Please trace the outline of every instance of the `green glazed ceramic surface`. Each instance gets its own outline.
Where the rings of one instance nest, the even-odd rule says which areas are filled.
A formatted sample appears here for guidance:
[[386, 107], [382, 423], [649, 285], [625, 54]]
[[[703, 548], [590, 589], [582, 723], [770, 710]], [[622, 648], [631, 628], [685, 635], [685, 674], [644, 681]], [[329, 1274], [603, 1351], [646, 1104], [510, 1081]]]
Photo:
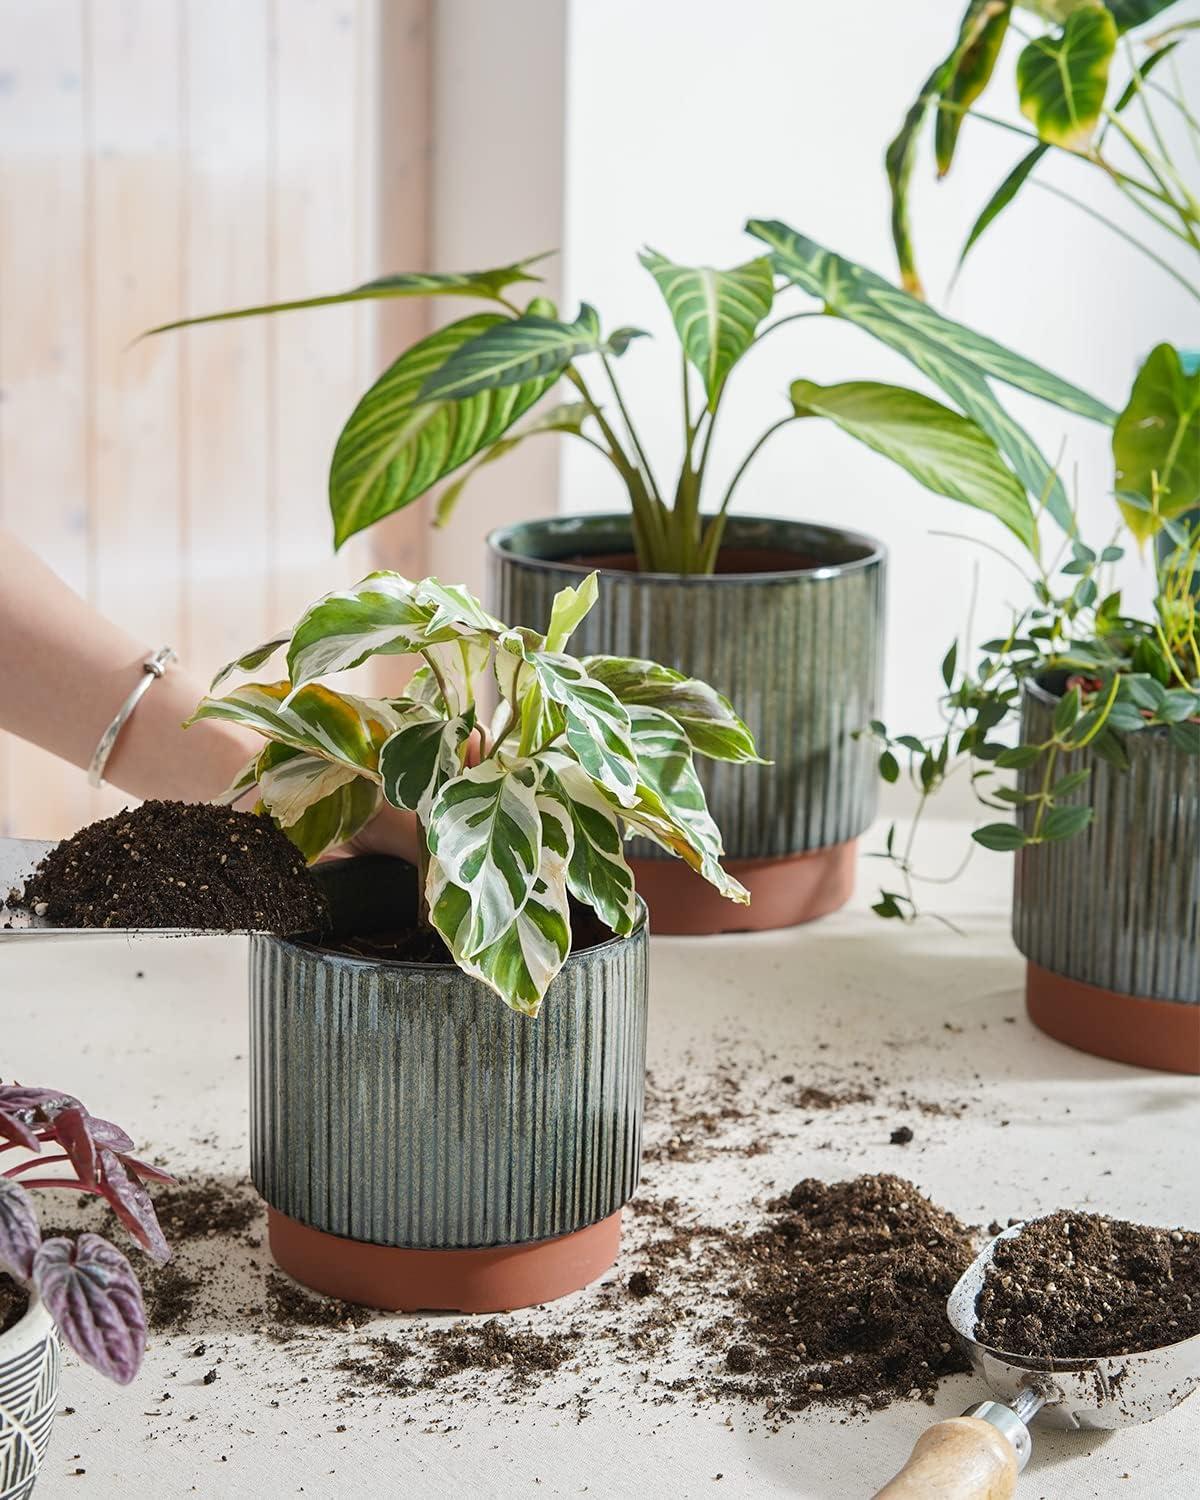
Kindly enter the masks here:
[[[452, 1249], [510, 1244], [563, 1234], [607, 1218], [632, 1196], [638, 1181], [645, 1061], [647, 939], [644, 921], [635, 934], [574, 953], [551, 985], [538, 1020], [518, 1016], [489, 990], [451, 965], [366, 961], [267, 936], [250, 940], [252, 1179], [269, 1204], [305, 1224], [357, 1240], [420, 1249]], [[359, 933], [405, 927], [415, 909], [415, 871], [397, 861], [363, 858], [323, 871], [337, 931]]]
[[[867, 828], [875, 815], [877, 779], [870, 745], [850, 737], [877, 715], [882, 668], [886, 557], [880, 544], [853, 532], [779, 519], [734, 517], [728, 522], [726, 548], [782, 555], [777, 571], [691, 576], [651, 574], [602, 569], [599, 602], [572, 638], [572, 654], [611, 654], [652, 659], [708, 681], [731, 700], [754, 734], [768, 766], [729, 765], [696, 759], [729, 859], [756, 859], [796, 854], [852, 840]], [[578, 583], [590, 558], [632, 551], [628, 515], [560, 516], [513, 526], [490, 535], [491, 608], [513, 624], [544, 628], [555, 592]], [[638, 839], [630, 851], [643, 858], [671, 858], [665, 851]]]

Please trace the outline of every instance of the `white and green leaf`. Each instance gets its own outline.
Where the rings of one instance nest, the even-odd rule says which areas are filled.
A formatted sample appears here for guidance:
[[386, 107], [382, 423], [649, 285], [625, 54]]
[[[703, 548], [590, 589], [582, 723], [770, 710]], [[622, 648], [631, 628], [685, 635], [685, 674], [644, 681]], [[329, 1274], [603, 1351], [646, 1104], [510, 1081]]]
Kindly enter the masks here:
[[802, 379], [791, 386], [793, 408], [798, 417], [823, 416], [868, 447], [895, 462], [929, 490], [994, 515], [1032, 551], [1037, 548], [1034, 513], [1023, 486], [1003, 461], [995, 442], [974, 421], [915, 391], [874, 382], [853, 382], [824, 387]]
[[648, 660], [603, 656], [584, 657], [583, 664], [589, 675], [609, 688], [625, 706], [637, 704], [658, 708], [670, 714], [684, 730], [694, 751], [716, 760], [761, 763], [750, 731], [734, 711], [729, 701], [706, 683]]
[[239, 657], [224, 666], [213, 679], [210, 685], [210, 693], [214, 693], [236, 672], [255, 672], [278, 651], [289, 643], [291, 636], [291, 631], [278, 634], [270, 640]]
[[545, 638], [544, 649], [551, 652], [563, 652], [575, 630], [595, 605], [598, 597], [598, 574], [593, 570], [577, 588], [568, 586], [558, 592], [552, 601], [551, 616]]
[[396, 711], [382, 700], [335, 692], [322, 684], [310, 683], [295, 691], [287, 681], [273, 684], [245, 684], [221, 698], [205, 697], [187, 723], [209, 718], [232, 722], [254, 730], [270, 740], [342, 764], [378, 780], [378, 750], [396, 726]]
[[573, 832], [573, 847], [568, 868], [568, 886], [576, 899], [592, 907], [609, 928], [620, 936], [632, 931], [639, 913], [633, 873], [623, 853], [624, 840], [617, 807], [610, 795], [601, 789], [570, 755], [552, 750], [542, 758], [546, 771], [544, 787], [547, 794], [559, 798], [570, 816]]
[[499, 939], [527, 901], [539, 870], [541, 858], [541, 822], [536, 803], [540, 769], [529, 759], [519, 759], [506, 766], [491, 758], [444, 783], [431, 809], [427, 830], [428, 847], [449, 882], [467, 894], [470, 920], [465, 933], [450, 933], [439, 925], [444, 937], [470, 958]]
[[602, 335], [599, 317], [594, 308], [584, 302], [576, 320], [571, 324], [532, 311], [512, 319], [498, 319], [463, 344], [427, 375], [419, 393], [421, 401], [460, 401], [480, 394], [535, 383], [547, 388], [575, 358], [591, 353], [621, 353], [638, 330], [620, 330], [607, 341]]
[[638, 259], [654, 278], [668, 306], [685, 353], [702, 377], [710, 411], [714, 409], [728, 374], [753, 343], [759, 326], [771, 310], [774, 294], [774, 276], [769, 258], [760, 257], [726, 271], [675, 264], [647, 247]]
[[256, 763], [256, 775], [261, 800], [277, 823], [285, 830], [300, 820], [311, 807], [364, 773], [349, 765], [274, 742], [261, 751]]
[[1034, 124], [1040, 140], [1070, 151], [1087, 150], [1104, 108], [1110, 66], [1118, 35], [1117, 24], [1107, 7], [1098, 3], [1080, 5], [1067, 16], [1061, 33], [1032, 39], [1017, 58], [1016, 76], [1021, 112]]
[[422, 707], [414, 709], [381, 747], [379, 763], [384, 796], [391, 805], [416, 813], [423, 826], [429, 823], [432, 806], [443, 785], [462, 770], [462, 747], [474, 728], [475, 718], [473, 711], [447, 720]]
[[337, 441], [328, 485], [337, 547], [354, 534], [407, 505], [500, 438], [549, 388], [556, 376], [538, 376], [483, 391], [469, 399], [431, 400], [421, 392], [427, 380], [484, 332], [512, 320], [495, 313], [479, 313], [441, 328], [406, 351], [385, 371], [356, 406]]
[[548, 701], [561, 706], [565, 720], [565, 735], [568, 745], [589, 775], [613, 792], [621, 803], [634, 801], [637, 788], [637, 764], [630, 741], [630, 715], [609, 688], [591, 678], [578, 660], [560, 653], [533, 651], [527, 658], [535, 673], [538, 686]]
[[323, 798], [311, 804], [296, 821], [283, 829], [288, 838], [300, 849], [310, 863], [329, 850], [345, 844], [370, 822], [378, 810], [382, 800], [379, 787], [374, 781], [360, 776], [347, 782]]

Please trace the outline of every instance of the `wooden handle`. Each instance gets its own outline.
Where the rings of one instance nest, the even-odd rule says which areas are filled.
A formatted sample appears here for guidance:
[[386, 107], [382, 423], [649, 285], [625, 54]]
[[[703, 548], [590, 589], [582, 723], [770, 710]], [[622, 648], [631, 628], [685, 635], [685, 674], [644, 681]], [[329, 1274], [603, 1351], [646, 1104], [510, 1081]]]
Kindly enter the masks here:
[[958, 1417], [937, 1423], [919, 1437], [906, 1464], [877, 1494], [874, 1500], [1011, 1500], [1019, 1473], [1014, 1448], [996, 1427], [976, 1417]]

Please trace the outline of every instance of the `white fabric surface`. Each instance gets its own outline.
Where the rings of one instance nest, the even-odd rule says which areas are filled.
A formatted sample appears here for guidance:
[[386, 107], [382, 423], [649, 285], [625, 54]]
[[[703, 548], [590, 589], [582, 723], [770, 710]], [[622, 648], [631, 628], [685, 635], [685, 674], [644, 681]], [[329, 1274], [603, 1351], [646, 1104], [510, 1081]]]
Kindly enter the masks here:
[[[832, 1150], [784, 1140], [759, 1158], [653, 1168], [654, 1189], [699, 1203], [736, 1202], [811, 1174], [833, 1179], [868, 1171], [900, 1171], [969, 1223], [1077, 1206], [1152, 1222], [1200, 1226], [1200, 1105], [1196, 1080], [1135, 1070], [1083, 1056], [1036, 1033], [1022, 1014], [1022, 964], [1007, 934], [1009, 862], [981, 851], [957, 886], [928, 888], [930, 903], [968, 929], [966, 939], [931, 921], [911, 930], [868, 913], [880, 865], [865, 860], [852, 907], [815, 925], [782, 933], [652, 943], [651, 1067], [671, 1076], [690, 1055], [700, 1066], [719, 1036], [759, 1045], [799, 1078], [818, 1055], [828, 1075], [864, 1063], [897, 1086], [970, 1099], [964, 1119], [921, 1119], [917, 1140], [902, 1153], [887, 1143], [887, 1117], [819, 1131]], [[216, 1329], [209, 1342], [222, 1378], [206, 1388], [183, 1340], [156, 1340], [138, 1382], [122, 1392], [68, 1360], [62, 1400], [76, 1412], [58, 1420], [37, 1499], [312, 1496], [790, 1496], [813, 1500], [868, 1496], [899, 1465], [922, 1426], [982, 1395], [967, 1376], [943, 1383], [936, 1411], [907, 1401], [865, 1421], [816, 1412], [770, 1432], [750, 1408], [632, 1400], [627, 1369], [595, 1384], [587, 1420], [556, 1407], [553, 1385], [522, 1405], [473, 1406], [425, 1431], [402, 1399], [373, 1394], [352, 1409], [336, 1402], [337, 1377], [297, 1388], [296, 1354], [253, 1335]], [[1, 947], [2, 1075], [77, 1091], [95, 1112], [119, 1121], [174, 1170], [244, 1172], [246, 1163], [246, 981], [242, 941], [214, 939], [127, 944], [107, 942]], [[1179, 1500], [1196, 1495], [1197, 1397], [1153, 1424], [1109, 1434], [1040, 1434], [1018, 1495], [1056, 1500], [1101, 1496]], [[966, 828], [932, 824], [924, 857], [947, 870], [956, 863]], [[385, 1319], [378, 1331], [402, 1333], [403, 1319]], [[570, 1310], [538, 1314], [543, 1329]]]

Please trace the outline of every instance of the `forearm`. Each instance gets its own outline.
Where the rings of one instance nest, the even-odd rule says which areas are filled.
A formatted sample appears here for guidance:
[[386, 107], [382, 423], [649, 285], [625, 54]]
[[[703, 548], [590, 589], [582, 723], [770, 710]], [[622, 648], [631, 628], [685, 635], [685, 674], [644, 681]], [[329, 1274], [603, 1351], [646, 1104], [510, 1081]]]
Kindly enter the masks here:
[[[141, 642], [99, 615], [9, 532], [0, 529], [0, 727], [85, 769], [105, 728], [143, 672], [142, 663], [163, 641]], [[105, 780], [136, 797], [205, 801], [219, 795], [262, 743], [256, 735], [232, 725], [205, 720], [185, 732], [182, 725], [204, 692], [204, 685], [180, 664], [153, 683], [122, 730], [105, 770]]]

